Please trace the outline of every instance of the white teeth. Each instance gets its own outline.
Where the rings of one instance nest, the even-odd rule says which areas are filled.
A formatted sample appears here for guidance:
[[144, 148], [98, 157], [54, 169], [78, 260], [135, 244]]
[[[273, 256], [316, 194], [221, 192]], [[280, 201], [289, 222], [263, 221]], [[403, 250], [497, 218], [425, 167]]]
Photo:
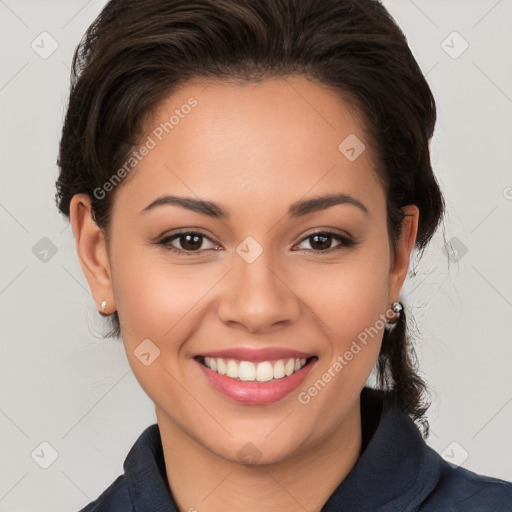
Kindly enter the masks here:
[[239, 365], [233, 360], [228, 360], [227, 366], [227, 370], [226, 375], [229, 377], [234, 378], [238, 378], [239, 374]]
[[285, 368], [284, 363], [281, 359], [274, 364], [274, 366], [273, 377], [277, 379], [283, 378], [285, 375]]
[[273, 365], [268, 361], [258, 363], [256, 370], [256, 380], [260, 382], [264, 382], [269, 381], [273, 379]]
[[254, 363], [246, 361], [242, 361], [239, 365], [239, 374], [238, 376], [240, 380], [245, 381], [255, 381], [256, 367]]
[[225, 360], [221, 358], [204, 357], [204, 362], [205, 366], [218, 373], [236, 379], [243, 381], [248, 381], [267, 382], [273, 379], [280, 379], [289, 376], [298, 371], [306, 364], [307, 359], [289, 359], [273, 361], [265, 361], [257, 363], [249, 361], [236, 361], [232, 359]]
[[294, 373], [295, 366], [295, 362], [294, 359], [289, 359], [285, 366], [285, 375], [288, 376]]
[[[225, 361], [224, 360], [219, 358], [220, 359], [216, 359], [216, 362], [217, 368], [215, 371], [222, 375], [225, 375], [227, 370]], [[213, 370], [214, 370], [213, 366], [208, 366]], [[211, 359], [215, 359], [213, 358], [208, 358]]]

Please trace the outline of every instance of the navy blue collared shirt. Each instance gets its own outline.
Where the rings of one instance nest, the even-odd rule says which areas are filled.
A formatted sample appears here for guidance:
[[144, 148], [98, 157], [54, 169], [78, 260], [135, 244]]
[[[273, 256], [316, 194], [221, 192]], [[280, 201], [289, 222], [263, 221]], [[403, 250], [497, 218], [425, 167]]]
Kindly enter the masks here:
[[[322, 512], [512, 512], [512, 483], [496, 478], [480, 475], [447, 462], [435, 451], [426, 444], [418, 428], [410, 417], [393, 406], [386, 393], [365, 387], [361, 394], [362, 452], [356, 464], [323, 506]], [[158, 423], [145, 429], [129, 452], [124, 463], [124, 472], [95, 500], [79, 512], [179, 512], [168, 484]]]

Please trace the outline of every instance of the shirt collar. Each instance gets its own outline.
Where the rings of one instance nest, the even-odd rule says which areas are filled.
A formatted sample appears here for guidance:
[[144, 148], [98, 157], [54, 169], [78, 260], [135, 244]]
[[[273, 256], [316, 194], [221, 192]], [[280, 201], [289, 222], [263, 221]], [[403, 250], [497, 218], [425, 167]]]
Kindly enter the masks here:
[[388, 512], [399, 510], [403, 512], [414, 511], [431, 492], [440, 478], [441, 470], [437, 453], [427, 446], [419, 430], [408, 414], [400, 410], [394, 403], [389, 393], [365, 387], [361, 394], [361, 414], [363, 438], [363, 451], [354, 467], [322, 508], [323, 512], [370, 510], [374, 512]]
[[173, 500], [167, 479], [164, 455], [158, 424], [153, 424], [145, 429], [128, 453], [123, 466], [127, 486], [133, 503], [134, 512], [178, 512], [178, 508]]
[[[441, 469], [435, 452], [426, 445], [418, 429], [410, 417], [395, 406], [387, 392], [364, 387], [361, 394], [362, 452], [356, 464], [322, 508], [323, 512], [370, 510], [374, 512], [384, 512], [400, 510], [404, 512], [415, 510], [432, 490], [439, 479]], [[162, 445], [158, 424], [152, 424], [142, 433], [128, 454], [124, 463], [125, 478], [136, 512], [178, 512], [168, 484]]]

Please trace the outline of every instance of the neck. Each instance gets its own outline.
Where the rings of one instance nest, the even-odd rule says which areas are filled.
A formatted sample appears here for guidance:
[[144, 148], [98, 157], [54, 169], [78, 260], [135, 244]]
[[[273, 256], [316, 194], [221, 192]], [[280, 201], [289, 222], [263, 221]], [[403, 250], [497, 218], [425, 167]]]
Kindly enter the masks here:
[[256, 466], [247, 466], [218, 456], [187, 435], [157, 407], [156, 412], [161, 435], [168, 482], [180, 512], [244, 511], [248, 512], [287, 511], [319, 511], [340, 483], [348, 474], [359, 458], [362, 444], [360, 403], [359, 399], [334, 432], [319, 443], [304, 449], [297, 454], [281, 462]]

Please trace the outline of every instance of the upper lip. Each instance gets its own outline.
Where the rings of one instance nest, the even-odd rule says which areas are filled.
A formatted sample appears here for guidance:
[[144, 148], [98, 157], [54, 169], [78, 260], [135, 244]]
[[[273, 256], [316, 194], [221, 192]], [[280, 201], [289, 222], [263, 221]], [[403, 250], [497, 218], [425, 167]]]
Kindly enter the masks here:
[[307, 359], [313, 357], [314, 354], [284, 348], [276, 347], [262, 348], [258, 349], [252, 348], [238, 347], [235, 348], [205, 352], [197, 355], [197, 357], [206, 357], [230, 359], [255, 362], [270, 361], [284, 359]]

